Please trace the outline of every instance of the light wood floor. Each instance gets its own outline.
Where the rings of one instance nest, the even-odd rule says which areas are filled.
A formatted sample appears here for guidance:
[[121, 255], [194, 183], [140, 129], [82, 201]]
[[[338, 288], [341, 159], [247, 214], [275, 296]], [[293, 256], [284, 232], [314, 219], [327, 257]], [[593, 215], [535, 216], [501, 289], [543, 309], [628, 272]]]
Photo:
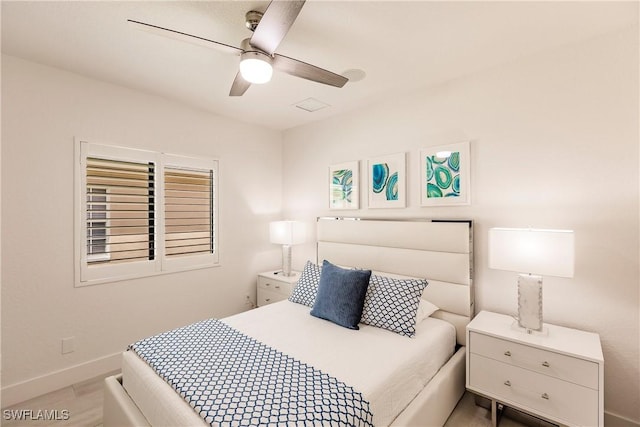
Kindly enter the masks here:
[[[103, 383], [104, 378], [118, 372], [113, 372], [108, 374], [73, 385], [7, 408], [3, 408], [2, 413], [1, 426], [6, 427], [22, 426], [27, 427], [33, 426], [46, 427], [53, 426], [94, 427], [102, 425]], [[37, 412], [47, 410], [48, 414]], [[42, 419], [46, 417], [53, 418], [53, 420]]]
[[[3, 408], [1, 425], [5, 427], [23, 426], [28, 427], [34, 426], [43, 427], [47, 426], [59, 427], [63, 426], [86, 427], [102, 426], [103, 378], [114, 373], [110, 374], [92, 379], [7, 408]], [[491, 415], [489, 410], [475, 404], [474, 396], [467, 391], [446, 423], [444, 427], [491, 427]], [[500, 427], [547, 426], [534, 420], [509, 418], [508, 412], [500, 421]], [[63, 411], [68, 411], [68, 419], [50, 420], [37, 419], [38, 410], [57, 411], [58, 418], [65, 418]], [[7, 420], [7, 415], [12, 414], [22, 414], [34, 419], [21, 420], [13, 419]]]

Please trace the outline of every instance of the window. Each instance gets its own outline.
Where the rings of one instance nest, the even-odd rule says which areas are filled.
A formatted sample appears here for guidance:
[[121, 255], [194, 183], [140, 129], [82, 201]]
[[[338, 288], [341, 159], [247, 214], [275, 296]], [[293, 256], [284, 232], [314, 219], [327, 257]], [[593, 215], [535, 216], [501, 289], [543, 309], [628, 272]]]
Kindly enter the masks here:
[[199, 159], [90, 143], [82, 141], [77, 144], [80, 161], [77, 169], [76, 210], [79, 214], [76, 223], [77, 241], [77, 285], [81, 286], [181, 270], [209, 267], [219, 263], [216, 236], [216, 196], [217, 161], [210, 159]]
[[134, 260], [153, 260], [155, 255], [154, 246], [155, 217], [154, 212], [154, 164], [127, 162], [88, 157], [86, 161], [86, 190], [87, 204], [86, 209], [87, 225], [87, 261], [89, 265], [96, 263], [119, 263]]
[[158, 203], [162, 208], [162, 235], [160, 245], [162, 252], [162, 262], [165, 270], [176, 270], [198, 266], [207, 266], [218, 262], [217, 237], [217, 205], [216, 194], [217, 172], [217, 161], [169, 155], [163, 155], [162, 176], [162, 202]]
[[211, 253], [213, 249], [213, 229], [212, 225], [213, 191], [212, 171], [183, 170], [172, 168], [165, 168], [164, 174], [165, 190], [164, 206], [165, 210], [165, 257], [172, 257], [188, 256], [194, 254]]

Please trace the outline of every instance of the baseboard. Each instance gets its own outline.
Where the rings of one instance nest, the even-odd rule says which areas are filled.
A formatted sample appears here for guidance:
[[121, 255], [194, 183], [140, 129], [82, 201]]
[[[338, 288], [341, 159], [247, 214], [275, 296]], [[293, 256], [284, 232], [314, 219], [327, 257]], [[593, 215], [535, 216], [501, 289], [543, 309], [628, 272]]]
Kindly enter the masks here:
[[4, 408], [72, 385], [97, 376], [116, 370], [120, 369], [121, 357], [121, 352], [113, 354], [44, 375], [22, 382], [3, 387], [1, 391], [1, 407]]
[[640, 427], [640, 421], [634, 421], [628, 418], [609, 412], [605, 410], [604, 417], [604, 422], [605, 426], [610, 427]]

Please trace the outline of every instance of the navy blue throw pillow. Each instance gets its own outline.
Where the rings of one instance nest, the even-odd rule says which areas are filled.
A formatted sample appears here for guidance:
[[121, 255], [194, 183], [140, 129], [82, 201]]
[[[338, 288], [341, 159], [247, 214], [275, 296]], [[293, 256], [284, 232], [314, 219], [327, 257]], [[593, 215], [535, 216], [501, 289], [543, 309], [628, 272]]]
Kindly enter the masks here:
[[325, 260], [322, 267], [316, 299], [310, 314], [316, 317], [331, 321], [341, 326], [351, 329], [359, 329], [358, 324], [362, 315], [364, 302], [371, 274], [371, 270], [360, 270], [344, 269], [336, 266]]

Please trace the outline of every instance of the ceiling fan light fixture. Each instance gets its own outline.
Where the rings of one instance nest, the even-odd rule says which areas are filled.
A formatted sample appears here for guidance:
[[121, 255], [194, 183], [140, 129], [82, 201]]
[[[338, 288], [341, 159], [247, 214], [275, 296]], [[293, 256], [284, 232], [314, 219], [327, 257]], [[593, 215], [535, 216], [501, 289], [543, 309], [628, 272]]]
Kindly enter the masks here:
[[273, 68], [271, 64], [271, 57], [260, 52], [251, 51], [245, 52], [241, 55], [240, 72], [243, 78], [248, 82], [255, 84], [262, 84], [270, 81], [273, 73]]

